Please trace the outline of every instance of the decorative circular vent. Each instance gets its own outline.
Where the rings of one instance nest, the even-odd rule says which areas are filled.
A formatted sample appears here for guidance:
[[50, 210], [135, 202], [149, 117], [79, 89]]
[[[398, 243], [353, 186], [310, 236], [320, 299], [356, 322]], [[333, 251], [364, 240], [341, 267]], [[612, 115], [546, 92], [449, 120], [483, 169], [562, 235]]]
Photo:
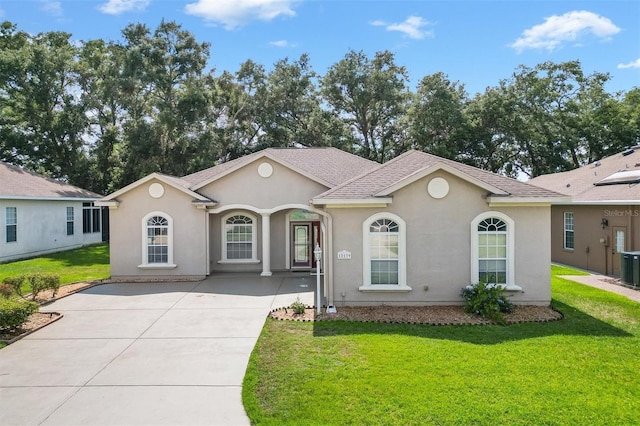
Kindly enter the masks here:
[[440, 177], [436, 177], [431, 180], [428, 185], [428, 192], [431, 197], [435, 199], [441, 199], [447, 196], [450, 188], [448, 183], [445, 179]]
[[149, 195], [153, 198], [161, 198], [164, 194], [165, 190], [162, 184], [156, 182], [151, 184], [148, 189]]
[[258, 173], [261, 177], [266, 178], [270, 177], [273, 173], [273, 169], [272, 165], [266, 162], [262, 162], [258, 167]]

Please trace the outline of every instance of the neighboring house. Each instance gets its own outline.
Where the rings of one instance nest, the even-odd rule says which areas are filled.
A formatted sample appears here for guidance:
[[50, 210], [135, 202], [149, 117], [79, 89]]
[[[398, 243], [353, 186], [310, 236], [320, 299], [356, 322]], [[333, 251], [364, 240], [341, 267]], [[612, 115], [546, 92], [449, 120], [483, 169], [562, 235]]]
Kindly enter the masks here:
[[108, 226], [108, 210], [103, 217], [102, 209], [93, 204], [101, 195], [39, 175], [0, 161], [0, 263], [78, 247], [100, 242], [107, 238]]
[[102, 199], [98, 204], [111, 208], [111, 274], [117, 279], [199, 278], [220, 272], [241, 271], [270, 276], [273, 271], [309, 271], [313, 266], [314, 246], [321, 246], [326, 301], [328, 305], [410, 304], [415, 305], [461, 303], [461, 287], [482, 280], [506, 285], [516, 303], [550, 304], [550, 204], [562, 196], [554, 192], [462, 164], [413, 150], [382, 165], [333, 148], [268, 149], [180, 178], [154, 173]]
[[640, 178], [640, 147], [635, 147], [571, 171], [540, 176], [531, 180], [531, 184], [565, 194], [571, 198], [566, 201], [554, 202], [552, 209], [551, 234], [551, 253], [553, 261], [609, 275], [620, 276], [620, 251], [640, 251]]

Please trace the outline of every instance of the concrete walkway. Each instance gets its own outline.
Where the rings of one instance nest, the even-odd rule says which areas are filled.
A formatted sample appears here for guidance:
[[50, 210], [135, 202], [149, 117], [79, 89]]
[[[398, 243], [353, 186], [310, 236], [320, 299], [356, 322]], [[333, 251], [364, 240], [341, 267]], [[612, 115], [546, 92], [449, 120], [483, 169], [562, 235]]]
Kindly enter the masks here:
[[98, 286], [57, 301], [42, 310], [63, 313], [62, 319], [5, 348], [0, 351], [0, 425], [249, 425], [241, 400], [241, 386], [250, 355], [270, 309], [287, 306], [299, 296], [303, 302], [313, 306], [315, 277], [288, 274], [262, 278], [252, 275], [218, 275], [201, 282], [177, 283], [112, 284]]
[[640, 290], [636, 290], [608, 282], [606, 281], [614, 279], [607, 276], [591, 273], [590, 275], [570, 276], [568, 275], [559, 277], [582, 283], [586, 285], [622, 295], [636, 302], [640, 302]]

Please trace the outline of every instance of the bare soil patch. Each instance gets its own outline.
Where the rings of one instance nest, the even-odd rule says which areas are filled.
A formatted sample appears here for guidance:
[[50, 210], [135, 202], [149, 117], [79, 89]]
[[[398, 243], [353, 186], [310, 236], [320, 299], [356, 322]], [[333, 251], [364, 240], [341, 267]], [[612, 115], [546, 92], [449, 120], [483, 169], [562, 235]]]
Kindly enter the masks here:
[[[422, 306], [418, 307], [406, 306], [373, 306], [369, 307], [345, 307], [339, 308], [336, 314], [328, 314], [324, 312], [316, 317], [314, 308], [307, 308], [304, 314], [295, 314], [291, 308], [284, 308], [276, 310], [270, 313], [270, 317], [281, 320], [308, 321], [320, 321], [341, 320], [367, 322], [400, 323], [440, 325], [458, 325], [467, 324], [472, 325], [493, 324], [493, 322], [482, 317], [464, 312], [463, 306]], [[561, 319], [564, 315], [548, 306], [526, 306], [516, 305], [512, 312], [504, 315], [507, 324], [530, 322], [547, 322]]]

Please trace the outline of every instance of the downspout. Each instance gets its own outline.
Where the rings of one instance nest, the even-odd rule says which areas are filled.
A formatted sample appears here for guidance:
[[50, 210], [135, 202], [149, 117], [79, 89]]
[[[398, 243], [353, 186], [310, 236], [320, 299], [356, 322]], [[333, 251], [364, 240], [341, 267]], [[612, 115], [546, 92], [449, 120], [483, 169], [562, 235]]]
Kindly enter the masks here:
[[335, 306], [334, 301], [333, 271], [333, 228], [331, 215], [328, 213], [325, 217], [327, 223], [325, 235], [325, 252], [324, 261], [325, 275], [324, 273], [325, 280], [325, 284], [327, 295], [327, 307], [331, 307]]

